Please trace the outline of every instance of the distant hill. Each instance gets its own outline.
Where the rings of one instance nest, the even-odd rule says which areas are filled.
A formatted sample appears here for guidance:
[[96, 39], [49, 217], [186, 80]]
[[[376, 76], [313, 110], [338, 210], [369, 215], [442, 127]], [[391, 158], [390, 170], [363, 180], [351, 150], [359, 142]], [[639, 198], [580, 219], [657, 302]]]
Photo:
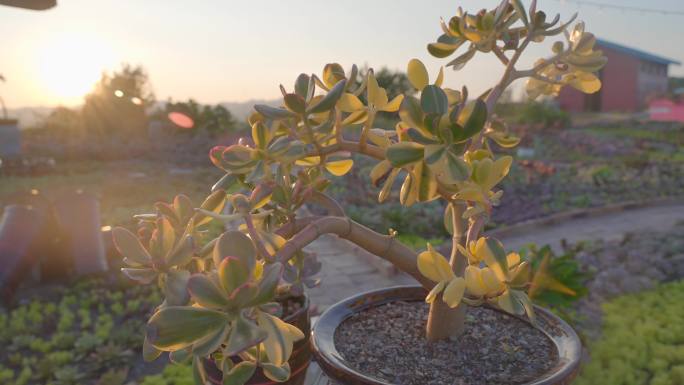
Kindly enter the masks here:
[[236, 119], [243, 121], [246, 119], [253, 110], [253, 106], [256, 104], [264, 104], [274, 106], [278, 106], [282, 103], [280, 99], [273, 99], [269, 100], [261, 99], [255, 99], [244, 102], [225, 102], [219, 103], [230, 111], [234, 115]]
[[20, 128], [24, 129], [30, 127], [34, 126], [42, 121], [46, 117], [47, 117], [54, 108], [55, 107], [24, 107], [20, 108], [8, 108], [8, 117], [11, 118], [18, 119]]
[[[32, 107], [12, 108], [8, 109], [8, 117], [19, 119], [19, 126], [23, 129], [32, 127], [38, 124], [52, 112], [55, 107], [39, 107]], [[264, 104], [274, 106], [280, 105], [281, 101], [278, 99], [255, 99], [243, 102], [225, 102], [217, 103], [228, 109], [238, 121], [244, 121], [252, 111], [255, 104]], [[158, 101], [154, 107], [162, 108], [166, 102], [162, 101]], [[75, 109], [80, 107], [71, 107]]]

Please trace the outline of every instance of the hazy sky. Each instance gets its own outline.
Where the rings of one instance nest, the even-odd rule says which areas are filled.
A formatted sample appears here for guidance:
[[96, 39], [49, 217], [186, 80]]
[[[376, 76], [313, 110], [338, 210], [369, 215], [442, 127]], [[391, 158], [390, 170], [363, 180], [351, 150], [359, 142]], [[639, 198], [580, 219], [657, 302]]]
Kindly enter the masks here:
[[[440, 34], [439, 17], [450, 18], [458, 5], [472, 11], [497, 5], [498, 0], [354, 0], [335, 1], [321, 0], [259, 1], [203, 0], [58, 0], [58, 7], [41, 13], [0, 6], [0, 35], [2, 39], [0, 71], [8, 80], [0, 86], [0, 94], [10, 107], [68, 105], [78, 104], [101, 70], [116, 68], [122, 61], [142, 65], [148, 70], [157, 99], [185, 99], [191, 97], [205, 103], [278, 97], [280, 82], [290, 88], [299, 72], [319, 73], [326, 62], [338, 61], [347, 68], [353, 63], [404, 69], [408, 60], [417, 56], [436, 72], [441, 61], [432, 59], [424, 48]], [[684, 62], [684, 16], [633, 13], [582, 6], [560, 0], [539, 0], [539, 7], [551, 14], [559, 13], [567, 19], [578, 10], [589, 30], [603, 38], [636, 47]], [[475, 93], [485, 90], [500, 73], [501, 66], [495, 59], [480, 57], [470, 62], [466, 69], [459, 72], [447, 71], [446, 84], [454, 88], [466, 84]], [[684, 11], [682, 0], [602, 0], [609, 3]], [[549, 53], [548, 41], [529, 50], [523, 65]], [[673, 74], [684, 75], [684, 68], [677, 66], [670, 68]]]

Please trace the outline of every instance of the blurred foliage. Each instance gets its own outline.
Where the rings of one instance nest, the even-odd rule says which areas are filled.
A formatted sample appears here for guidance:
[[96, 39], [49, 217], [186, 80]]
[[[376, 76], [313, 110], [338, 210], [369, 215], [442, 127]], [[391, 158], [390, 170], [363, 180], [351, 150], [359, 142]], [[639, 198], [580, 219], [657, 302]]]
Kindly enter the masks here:
[[679, 385], [684, 383], [684, 321], [684, 282], [679, 281], [662, 285], [655, 290], [623, 296], [604, 304], [604, 315], [603, 334], [601, 339], [590, 345], [591, 359], [584, 367], [575, 384], [580, 385], [596, 384], [598, 378], [603, 385]]
[[570, 123], [570, 115], [548, 101], [530, 101], [522, 103], [504, 103], [497, 105], [495, 112], [502, 118], [511, 124], [521, 124], [540, 125], [545, 128], [550, 127], [567, 127]]
[[562, 253], [556, 254], [549, 244], [539, 247], [534, 244], [527, 245], [520, 251], [521, 257], [531, 263], [533, 274], [532, 286], [529, 292], [530, 296], [536, 304], [550, 309], [568, 321], [573, 322], [576, 317], [571, 307], [577, 301], [587, 295], [588, 291], [585, 284], [591, 277], [588, 273], [583, 271], [579, 263], [575, 258], [582, 249], [582, 243], [570, 247], [564, 245]]
[[214, 105], [204, 105], [200, 104], [193, 99], [184, 102], [178, 101], [168, 100], [164, 107], [157, 110], [152, 113], [151, 118], [163, 121], [168, 121], [167, 115], [172, 112], [179, 112], [191, 118], [195, 125], [189, 129], [179, 129], [183, 132], [189, 132], [193, 134], [204, 132], [214, 135], [232, 132], [246, 127], [236, 121], [230, 111], [220, 104]]
[[82, 109], [83, 122], [88, 132], [103, 137], [115, 136], [122, 138], [135, 138], [146, 137], [147, 121], [146, 109], [151, 106], [154, 101], [154, 94], [152, 93], [148, 75], [142, 67], [124, 64], [121, 69], [110, 74], [104, 73], [92, 92], [86, 96], [84, 105]]
[[434, 246], [437, 247], [445, 243], [446, 239], [444, 238], [434, 238], [426, 239], [418, 235], [407, 233], [403, 234], [398, 234], [397, 239], [407, 246], [417, 251], [423, 249], [427, 243], [429, 243]]

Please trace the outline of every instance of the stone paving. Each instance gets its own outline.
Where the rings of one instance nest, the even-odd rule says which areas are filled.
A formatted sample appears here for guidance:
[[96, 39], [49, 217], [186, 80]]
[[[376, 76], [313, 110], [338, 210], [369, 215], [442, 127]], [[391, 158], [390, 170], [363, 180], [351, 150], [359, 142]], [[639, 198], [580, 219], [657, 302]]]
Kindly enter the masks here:
[[[309, 246], [308, 250], [317, 253], [323, 267], [320, 274], [321, 286], [309, 291], [313, 305], [320, 311], [345, 298], [372, 289], [397, 285], [415, 284], [415, 280], [403, 273], [389, 274], [376, 263], [379, 258], [354, 248], [346, 241], [333, 236], [324, 236]], [[621, 212], [582, 218], [576, 218], [561, 223], [525, 229], [524, 233], [512, 234], [501, 238], [507, 248], [512, 250], [530, 242], [540, 244], [550, 244], [554, 247], [559, 247], [562, 238], [571, 242], [600, 239], [611, 240], [620, 238], [626, 233], [646, 229], [656, 230], [661, 229], [668, 230], [676, 223], [684, 220], [684, 204], [677, 203], [666, 205], [633, 209]]]
[[323, 266], [319, 275], [322, 285], [309, 291], [312, 303], [317, 306], [318, 310], [322, 311], [336, 302], [359, 293], [373, 289], [397, 285], [415, 284], [415, 280], [404, 274], [395, 274], [391, 276], [382, 273], [365, 258], [379, 258], [374, 256], [365, 256], [353, 250], [348, 241], [340, 239], [331, 235], [327, 235], [320, 238], [309, 246], [307, 250], [316, 253]]

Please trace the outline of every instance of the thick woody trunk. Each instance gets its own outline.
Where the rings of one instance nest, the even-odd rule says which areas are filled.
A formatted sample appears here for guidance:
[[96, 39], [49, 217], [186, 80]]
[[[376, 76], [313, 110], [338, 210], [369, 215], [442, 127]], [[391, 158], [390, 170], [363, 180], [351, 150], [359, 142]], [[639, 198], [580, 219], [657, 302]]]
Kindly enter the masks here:
[[[442, 299], [441, 293], [430, 306], [426, 330], [426, 336], [429, 341], [436, 341], [461, 335], [464, 331], [465, 325], [466, 306], [463, 302], [455, 308], [450, 308]], [[452, 224], [453, 232], [450, 264], [455, 274], [459, 276], [463, 276], [467, 263], [465, 257], [459, 253], [456, 245], [460, 244], [465, 247], [466, 239], [466, 229], [467, 223], [462, 217], [465, 207], [461, 204], [453, 204]]]

